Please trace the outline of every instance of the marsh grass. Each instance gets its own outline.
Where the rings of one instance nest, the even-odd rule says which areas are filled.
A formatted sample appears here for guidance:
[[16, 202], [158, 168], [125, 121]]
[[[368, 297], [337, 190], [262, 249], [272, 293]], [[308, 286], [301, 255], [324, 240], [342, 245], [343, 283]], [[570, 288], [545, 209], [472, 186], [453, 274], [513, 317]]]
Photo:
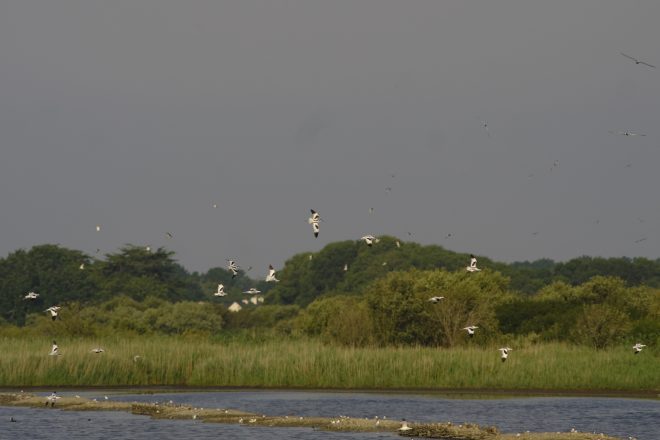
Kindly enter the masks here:
[[89, 350], [98, 345], [98, 341], [85, 339], [58, 339], [61, 356], [48, 356], [51, 341], [45, 338], [0, 338], [0, 387], [52, 386], [175, 386], [278, 387], [356, 389], [491, 389], [660, 391], [660, 363], [657, 355], [649, 349], [636, 356], [626, 347], [598, 350], [563, 344], [544, 344], [515, 347], [508, 360], [502, 364], [496, 347], [475, 347], [444, 349], [420, 347], [355, 348], [328, 345], [315, 340], [271, 340], [248, 344], [238, 341], [219, 343], [207, 339], [160, 337], [153, 336], [129, 339], [111, 338], [104, 341], [105, 353], [95, 354]]

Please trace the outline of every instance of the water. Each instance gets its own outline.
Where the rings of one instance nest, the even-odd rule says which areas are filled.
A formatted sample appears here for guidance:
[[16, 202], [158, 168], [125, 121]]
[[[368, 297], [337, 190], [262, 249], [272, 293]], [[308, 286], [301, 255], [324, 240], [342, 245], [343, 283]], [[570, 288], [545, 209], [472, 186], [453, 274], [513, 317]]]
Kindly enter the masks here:
[[[284, 391], [252, 391], [186, 392], [147, 394], [112, 394], [101, 392], [80, 392], [72, 391], [57, 393], [65, 396], [78, 394], [85, 397], [102, 399], [105, 394], [112, 400], [152, 402], [169, 402], [207, 408], [231, 408], [259, 414], [336, 417], [340, 415], [372, 418], [385, 416], [389, 419], [423, 422], [451, 421], [455, 423], [470, 422], [486, 425], [494, 425], [504, 432], [544, 431], [548, 432], [567, 431], [574, 428], [580, 431], [601, 432], [625, 438], [633, 436], [640, 440], [660, 440], [660, 400], [593, 397], [453, 398], [436, 395]], [[39, 439], [57, 440], [62, 439], [177, 439], [237, 438], [248, 439], [318, 439], [327, 440], [350, 439], [395, 439], [400, 437], [390, 433], [353, 433], [317, 431], [307, 428], [275, 428], [183, 421], [157, 420], [122, 412], [81, 412], [23, 408], [0, 407], [0, 440]], [[18, 423], [9, 423], [10, 416], [16, 418]]]

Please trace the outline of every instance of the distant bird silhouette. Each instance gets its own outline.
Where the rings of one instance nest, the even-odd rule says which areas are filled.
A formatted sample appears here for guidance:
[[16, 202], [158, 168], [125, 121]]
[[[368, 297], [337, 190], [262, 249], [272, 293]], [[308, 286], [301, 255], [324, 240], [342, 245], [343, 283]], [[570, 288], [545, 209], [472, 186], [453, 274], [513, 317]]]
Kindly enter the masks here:
[[639, 136], [643, 137], [647, 135], [646, 134], [634, 133], [635, 132], [625, 131], [607, 131], [612, 134], [616, 134], [626, 136]]
[[482, 121], [482, 125], [486, 132], [488, 137], [490, 138], [490, 133], [487, 122], [486, 121]]
[[620, 52], [621, 55], [634, 61], [636, 65], [642, 64], [652, 68], [656, 68], [656, 66], [650, 64], [636, 58], [628, 55], [622, 52]]
[[170, 232], [165, 232], [166, 236], [171, 239], [173, 238], [173, 234]]

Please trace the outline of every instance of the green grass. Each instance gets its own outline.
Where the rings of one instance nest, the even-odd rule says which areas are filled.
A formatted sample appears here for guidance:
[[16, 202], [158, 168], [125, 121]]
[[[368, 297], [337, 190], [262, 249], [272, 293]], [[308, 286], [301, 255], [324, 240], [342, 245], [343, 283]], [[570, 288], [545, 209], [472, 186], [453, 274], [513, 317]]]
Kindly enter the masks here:
[[[221, 343], [204, 339], [149, 336], [129, 339], [108, 339], [103, 342], [106, 353], [96, 354], [89, 352], [99, 341], [84, 339], [57, 339], [62, 355], [57, 357], [48, 356], [51, 340], [44, 338], [0, 338], [0, 387], [50, 386], [144, 386], [161, 385], [178, 386], [281, 387], [367, 389], [390, 389], [394, 388], [421, 389], [457, 388], [466, 389], [495, 389], [660, 391], [660, 363], [657, 353], [649, 349], [636, 356], [628, 347], [599, 350], [563, 344], [545, 344], [515, 347], [506, 363], [500, 361], [497, 347], [483, 348], [472, 347], [445, 349], [413, 347], [403, 348], [349, 348], [330, 345], [314, 340], [271, 340], [247, 343], [235, 341]], [[134, 362], [135, 354], [141, 357]]]

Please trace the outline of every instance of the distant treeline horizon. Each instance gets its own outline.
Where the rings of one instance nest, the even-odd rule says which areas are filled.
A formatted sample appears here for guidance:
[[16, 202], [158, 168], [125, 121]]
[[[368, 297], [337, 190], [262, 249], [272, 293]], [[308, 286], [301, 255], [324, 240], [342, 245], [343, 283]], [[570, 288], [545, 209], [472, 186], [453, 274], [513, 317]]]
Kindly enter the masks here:
[[[436, 245], [422, 245], [383, 235], [371, 248], [360, 241], [331, 242], [318, 252], [293, 254], [277, 272], [278, 283], [252, 278], [243, 269], [235, 279], [225, 267], [213, 267], [204, 273], [190, 272], [176, 262], [173, 251], [128, 245], [99, 259], [79, 251], [48, 243], [14, 251], [0, 260], [0, 331], [29, 332], [46, 335], [71, 334], [92, 336], [107, 327], [126, 335], [195, 333], [213, 335], [233, 330], [260, 329], [287, 335], [302, 334], [350, 345], [416, 344], [449, 346], [466, 343], [465, 325], [479, 325], [475, 339], [481, 342], [501, 340], [503, 335], [582, 343], [600, 347], [639, 337], [654, 343], [660, 336], [660, 259], [581, 257], [562, 262], [545, 259], [528, 262], [502, 263], [477, 255], [481, 272], [468, 273], [469, 254], [450, 251]], [[266, 300], [263, 305], [246, 304], [239, 313], [229, 313], [226, 306], [250, 297], [243, 292], [254, 286]], [[53, 322], [43, 310], [54, 305], [62, 306], [61, 317]], [[213, 295], [220, 283], [228, 294], [222, 298]], [[445, 296], [439, 304], [428, 303], [430, 296]], [[35, 299], [24, 299], [29, 291], [40, 295]], [[599, 328], [600, 321], [609, 322], [607, 330]]]

